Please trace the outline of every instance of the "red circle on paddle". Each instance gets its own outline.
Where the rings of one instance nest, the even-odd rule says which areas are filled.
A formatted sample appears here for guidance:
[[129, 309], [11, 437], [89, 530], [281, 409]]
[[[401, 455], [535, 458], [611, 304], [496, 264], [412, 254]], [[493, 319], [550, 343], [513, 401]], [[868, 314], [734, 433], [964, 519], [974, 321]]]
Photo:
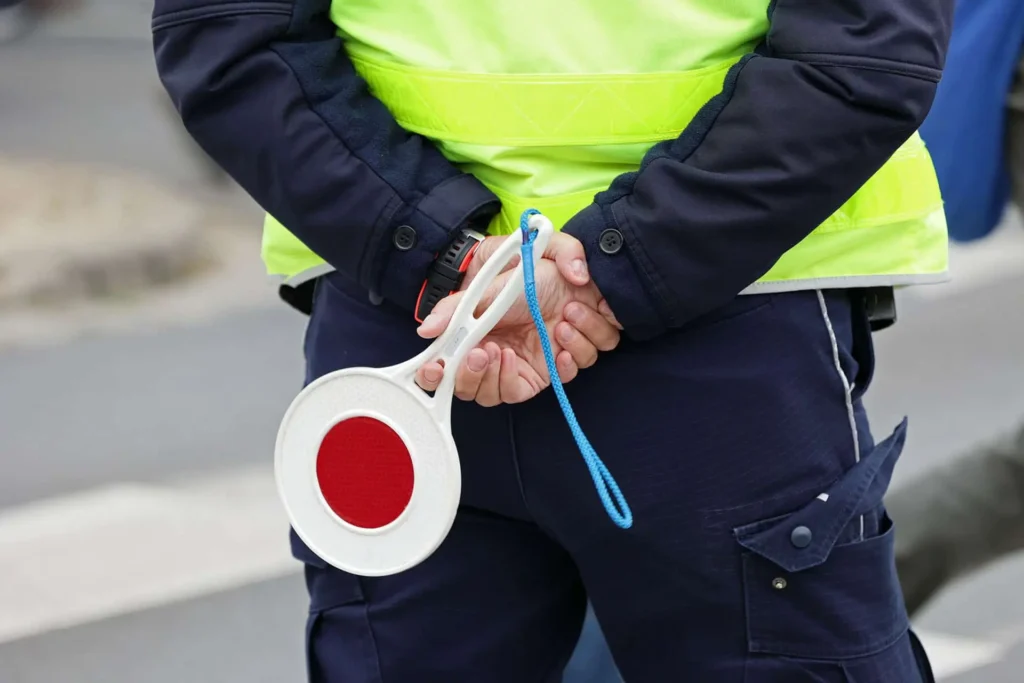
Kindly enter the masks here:
[[385, 423], [374, 418], [362, 416], [347, 419], [335, 424], [324, 437], [317, 454], [316, 473], [321, 492], [330, 509], [345, 522], [364, 529], [376, 529], [386, 526], [399, 517], [408, 505], [412, 495], [414, 476], [412, 461], [407, 447], [398, 434]]

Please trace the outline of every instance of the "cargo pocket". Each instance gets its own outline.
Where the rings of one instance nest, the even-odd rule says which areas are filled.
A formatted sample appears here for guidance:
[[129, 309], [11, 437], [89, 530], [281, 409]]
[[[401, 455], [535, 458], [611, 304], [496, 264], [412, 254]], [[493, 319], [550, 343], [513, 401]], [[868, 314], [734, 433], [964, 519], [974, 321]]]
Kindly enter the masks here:
[[[895, 568], [893, 523], [881, 510], [882, 497], [905, 437], [905, 422], [827, 490], [793, 513], [736, 527], [732, 532], [741, 549], [742, 577], [746, 615], [748, 658], [745, 683], [931, 683], [927, 667], [919, 665]], [[878, 534], [863, 538], [858, 515], [876, 515]]]
[[770, 560], [752, 552], [743, 554], [743, 576], [748, 624], [748, 644], [751, 652], [800, 657], [843, 659], [873, 654], [891, 645], [905, 633], [909, 624], [898, 586], [893, 559], [893, 528], [887, 517], [883, 522], [885, 530], [880, 536], [834, 547], [825, 563], [801, 571], [787, 572]]
[[[890, 520], [884, 516], [880, 536], [835, 546], [822, 564], [792, 572], [753, 551], [742, 556], [748, 647], [751, 656], [745, 683], [792, 683], [805, 680], [823, 683], [930, 683], [933, 679], [919, 665], [909, 632], [909, 622], [898, 583], [893, 556], [894, 529]], [[750, 529], [762, 530], [765, 523], [786, 524], [784, 519], [749, 525]]]

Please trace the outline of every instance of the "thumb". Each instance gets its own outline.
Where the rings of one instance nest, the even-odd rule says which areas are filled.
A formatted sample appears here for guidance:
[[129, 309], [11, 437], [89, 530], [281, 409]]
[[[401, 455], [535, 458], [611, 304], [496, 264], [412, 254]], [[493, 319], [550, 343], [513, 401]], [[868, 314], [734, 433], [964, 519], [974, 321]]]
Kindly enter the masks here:
[[580, 286], [586, 285], [590, 280], [586, 262], [586, 254], [582, 243], [572, 236], [562, 233], [555, 233], [551, 238], [543, 255], [546, 258], [554, 260], [560, 274], [573, 285]]
[[449, 295], [437, 303], [431, 312], [423, 321], [417, 330], [418, 335], [427, 339], [437, 338], [447, 328], [459, 304], [465, 296], [465, 291], [460, 291]]
[[[462, 285], [463, 289], [467, 287], [483, 267], [494, 255], [509, 236], [488, 236], [478, 245], [473, 253], [473, 256]], [[518, 256], [514, 256], [501, 270], [508, 270], [515, 267], [518, 263]]]
[[[466, 289], [452, 294], [439, 301], [417, 330], [418, 335], [424, 338], [435, 338], [443, 333], [449, 325], [458, 307], [466, 296]], [[495, 278], [485, 291], [477, 305], [473, 315], [478, 317], [489, 307], [513, 275], [513, 271], [505, 271]]]
[[486, 236], [478, 245], [473, 256], [474, 260], [479, 260], [481, 264], [486, 263], [495, 253], [507, 237], [505, 236]]

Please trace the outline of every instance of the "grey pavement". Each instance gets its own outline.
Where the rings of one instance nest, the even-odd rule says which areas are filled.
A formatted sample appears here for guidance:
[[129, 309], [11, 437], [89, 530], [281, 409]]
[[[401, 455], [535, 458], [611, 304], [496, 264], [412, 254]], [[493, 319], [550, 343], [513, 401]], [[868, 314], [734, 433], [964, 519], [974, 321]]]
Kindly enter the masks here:
[[1012, 649], [1000, 662], [980, 668], [972, 672], [948, 679], [947, 683], [1016, 683], [1021, 680], [1024, 669], [1024, 646], [1019, 646]]
[[9, 154], [116, 165], [158, 173], [161, 177], [188, 184], [194, 173], [184, 146], [178, 144], [173, 123], [160, 115], [161, 97], [166, 97], [159, 88], [149, 43], [141, 40], [112, 41], [44, 36], [0, 48], [0, 151]]
[[208, 325], [110, 337], [96, 337], [52, 349], [11, 351], [0, 356], [0, 454], [0, 508], [96, 486], [110, 480], [150, 481], [209, 468], [225, 468], [270, 460], [277, 425], [287, 405], [301, 386], [303, 317], [282, 307], [277, 310], [239, 313]]
[[0, 154], [117, 166], [152, 174], [169, 183], [240, 205], [249, 205], [240, 192], [214, 193], [204, 167], [196, 162], [196, 149], [184, 135], [179, 123], [167, 115], [166, 96], [157, 78], [149, 29], [152, 3], [135, 0], [85, 0], [82, 9], [47, 26], [23, 41], [0, 47]]
[[260, 583], [159, 609], [131, 614], [88, 625], [0, 646], [0, 679], [6, 683], [279, 683], [303, 681], [304, 664], [303, 653], [305, 591], [300, 574], [281, 579]]

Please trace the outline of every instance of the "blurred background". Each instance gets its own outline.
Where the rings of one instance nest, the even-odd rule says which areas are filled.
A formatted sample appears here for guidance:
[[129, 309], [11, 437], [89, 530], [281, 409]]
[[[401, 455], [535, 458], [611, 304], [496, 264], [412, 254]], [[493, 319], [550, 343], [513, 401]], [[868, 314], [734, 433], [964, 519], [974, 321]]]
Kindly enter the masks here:
[[[0, 682], [5, 683], [257, 683], [301, 680], [306, 602], [299, 567], [289, 557], [285, 521], [272, 484], [272, 451], [278, 420], [301, 384], [303, 318], [279, 302], [258, 261], [260, 213], [237, 188], [204, 162], [180, 129], [154, 73], [147, 0], [70, 0], [47, 6], [41, 18], [0, 10]], [[868, 402], [879, 434], [909, 413], [912, 434], [894, 486], [1011, 427], [1024, 412], [1024, 228], [1011, 214], [992, 238], [953, 249], [954, 283], [900, 294], [900, 323], [877, 336], [878, 372]], [[1018, 683], [1024, 660], [1024, 557], [1004, 561], [951, 587], [916, 620], [943, 683]]]

